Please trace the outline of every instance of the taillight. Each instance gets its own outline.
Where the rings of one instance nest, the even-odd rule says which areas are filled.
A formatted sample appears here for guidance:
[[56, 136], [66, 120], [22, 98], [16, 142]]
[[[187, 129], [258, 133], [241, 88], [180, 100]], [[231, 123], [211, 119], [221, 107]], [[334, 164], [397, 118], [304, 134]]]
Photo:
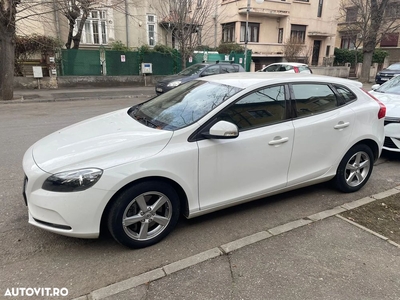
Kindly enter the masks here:
[[378, 114], [378, 119], [384, 118], [386, 114], [386, 106], [375, 97], [369, 93], [369, 92], [362, 88], [362, 89], [364, 92], [378, 103], [380, 107]]
[[295, 73], [299, 73], [299, 68], [295, 66], [293, 68]]

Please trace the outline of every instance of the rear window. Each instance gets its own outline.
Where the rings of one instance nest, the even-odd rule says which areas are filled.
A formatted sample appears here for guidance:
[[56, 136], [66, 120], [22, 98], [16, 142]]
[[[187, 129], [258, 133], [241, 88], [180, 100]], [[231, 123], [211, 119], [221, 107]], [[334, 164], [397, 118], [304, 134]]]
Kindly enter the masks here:
[[335, 85], [335, 87], [337, 91], [342, 97], [344, 99], [345, 103], [348, 103], [353, 101], [357, 99], [356, 95], [347, 88], [342, 86], [339, 86]]

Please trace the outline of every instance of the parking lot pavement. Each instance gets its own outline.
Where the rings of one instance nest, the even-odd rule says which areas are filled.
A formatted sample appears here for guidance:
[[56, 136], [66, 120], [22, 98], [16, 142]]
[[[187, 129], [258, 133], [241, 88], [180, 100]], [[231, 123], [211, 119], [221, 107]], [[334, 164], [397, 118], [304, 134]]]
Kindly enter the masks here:
[[95, 291], [89, 295], [81, 296], [78, 300], [91, 299], [123, 300], [142, 299], [150, 300], [157, 299], [252, 299], [396, 299], [400, 299], [400, 279], [399, 275], [400, 261], [400, 246], [387, 238], [340, 216], [341, 213], [387, 197], [397, 197], [400, 201], [400, 186], [391, 190], [358, 200], [270, 229], [255, 234], [151, 271]]

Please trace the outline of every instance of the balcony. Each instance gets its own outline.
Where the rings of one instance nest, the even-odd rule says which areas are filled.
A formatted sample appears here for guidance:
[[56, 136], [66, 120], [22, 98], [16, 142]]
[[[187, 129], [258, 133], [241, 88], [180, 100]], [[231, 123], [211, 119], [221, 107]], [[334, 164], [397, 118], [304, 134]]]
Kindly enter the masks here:
[[[261, 4], [256, 3], [255, 0], [251, 0], [251, 6], [249, 12], [249, 16], [260, 16], [281, 17], [285, 17], [290, 15], [291, 3], [287, 1], [270, 0], [266, 0]], [[238, 14], [246, 14], [247, 10], [247, 0], [240, 0], [238, 6]]]
[[283, 55], [283, 51], [285, 46], [284, 44], [272, 43], [252, 43], [248, 42], [248, 48], [252, 50], [252, 57], [269, 57], [267, 56], [274, 57], [282, 57]]

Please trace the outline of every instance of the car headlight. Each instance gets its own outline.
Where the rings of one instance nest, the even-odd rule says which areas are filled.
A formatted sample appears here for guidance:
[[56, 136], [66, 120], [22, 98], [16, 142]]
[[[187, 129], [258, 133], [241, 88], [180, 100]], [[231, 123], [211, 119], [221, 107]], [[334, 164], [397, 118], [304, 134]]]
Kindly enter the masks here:
[[182, 82], [178, 80], [179, 81], [174, 81], [168, 84], [167, 86], [170, 87], [175, 87], [181, 84]]
[[43, 184], [41, 188], [48, 191], [59, 192], [73, 192], [82, 191], [87, 189], [93, 186], [101, 177], [103, 173], [103, 170], [95, 168], [90, 168], [86, 169], [75, 170], [57, 173], [47, 178]]
[[381, 75], [379, 71], [377, 74], [377, 76], [380, 76]]

